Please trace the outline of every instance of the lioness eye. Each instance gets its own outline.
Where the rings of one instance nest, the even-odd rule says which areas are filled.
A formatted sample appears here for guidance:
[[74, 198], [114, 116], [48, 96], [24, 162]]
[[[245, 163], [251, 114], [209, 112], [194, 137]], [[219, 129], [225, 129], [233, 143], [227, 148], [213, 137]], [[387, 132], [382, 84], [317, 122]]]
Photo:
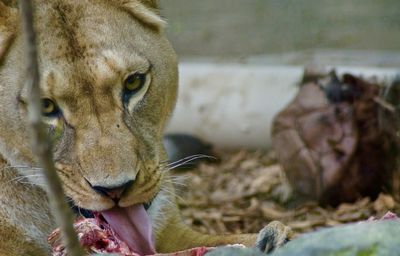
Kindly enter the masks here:
[[59, 109], [53, 101], [49, 99], [43, 99], [42, 102], [42, 114], [47, 117], [55, 117], [59, 115], [60, 114], [60, 110]]
[[145, 83], [146, 79], [146, 74], [140, 73], [135, 73], [130, 75], [125, 79], [124, 84], [123, 98], [124, 102], [128, 102], [130, 97], [141, 89]]
[[135, 91], [140, 89], [143, 85], [145, 81], [145, 74], [139, 73], [134, 73], [136, 74], [132, 74], [127, 77], [124, 82], [124, 88], [128, 91]]

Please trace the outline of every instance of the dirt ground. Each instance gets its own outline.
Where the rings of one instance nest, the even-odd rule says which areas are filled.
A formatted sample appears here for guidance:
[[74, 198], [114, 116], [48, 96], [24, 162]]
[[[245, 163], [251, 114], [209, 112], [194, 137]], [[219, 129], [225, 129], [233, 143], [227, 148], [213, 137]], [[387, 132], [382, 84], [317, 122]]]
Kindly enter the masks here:
[[284, 173], [279, 165], [273, 152], [260, 152], [236, 151], [219, 153], [219, 160], [208, 163], [202, 163], [193, 169], [184, 171], [176, 170], [174, 174], [178, 189], [179, 202], [185, 222], [197, 230], [207, 233], [252, 233], [257, 232], [271, 220], [278, 220], [291, 227], [297, 235], [324, 227], [334, 226], [350, 222], [355, 222], [368, 219], [372, 216], [381, 217], [388, 211], [400, 214], [400, 202], [390, 195], [382, 193], [376, 200], [372, 201], [368, 198], [363, 198], [354, 203], [344, 203], [335, 208], [331, 207], [320, 207], [316, 202], [296, 203], [289, 185]]

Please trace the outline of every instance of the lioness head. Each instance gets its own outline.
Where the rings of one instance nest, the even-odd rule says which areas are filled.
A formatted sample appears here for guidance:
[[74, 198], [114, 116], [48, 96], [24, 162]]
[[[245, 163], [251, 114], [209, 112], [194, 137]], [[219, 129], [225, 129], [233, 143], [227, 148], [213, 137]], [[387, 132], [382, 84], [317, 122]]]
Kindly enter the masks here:
[[[67, 196], [79, 207], [97, 211], [107, 210], [115, 206], [124, 207], [147, 202], [155, 196], [163, 179], [162, 166], [165, 156], [162, 141], [163, 129], [173, 108], [177, 91], [177, 60], [173, 50], [163, 33], [163, 21], [159, 16], [155, 1], [145, 0], [36, 0], [35, 22], [43, 98], [43, 119], [48, 126], [48, 131], [54, 146], [54, 159]], [[0, 111], [0, 153], [14, 166], [32, 167], [37, 165], [34, 155], [31, 151], [27, 121], [27, 98], [29, 93], [25, 85], [26, 69], [24, 48], [17, 10], [10, 1], [1, 1], [0, 6]], [[20, 173], [26, 176], [33, 183], [41, 183], [40, 174], [32, 174], [32, 168], [19, 168]]]

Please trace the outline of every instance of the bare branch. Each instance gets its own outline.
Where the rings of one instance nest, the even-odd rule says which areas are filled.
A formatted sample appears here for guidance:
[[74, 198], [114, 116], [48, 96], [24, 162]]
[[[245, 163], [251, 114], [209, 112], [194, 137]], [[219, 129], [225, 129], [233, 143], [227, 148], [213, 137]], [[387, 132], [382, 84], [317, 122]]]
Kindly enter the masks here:
[[35, 33], [33, 24], [33, 10], [31, 0], [19, 0], [21, 17], [26, 45], [28, 65], [27, 80], [26, 80], [30, 90], [30, 95], [28, 101], [29, 119], [32, 130], [33, 138], [33, 149], [37, 156], [40, 164], [43, 168], [46, 179], [48, 190], [48, 195], [51, 207], [57, 223], [60, 226], [69, 255], [74, 256], [80, 256], [84, 254], [72, 225], [73, 221], [72, 213], [64, 199], [64, 195], [60, 180], [56, 172], [53, 161], [51, 143], [47, 136], [44, 124], [42, 123], [41, 102], [41, 96], [39, 84], [40, 79], [37, 55]]

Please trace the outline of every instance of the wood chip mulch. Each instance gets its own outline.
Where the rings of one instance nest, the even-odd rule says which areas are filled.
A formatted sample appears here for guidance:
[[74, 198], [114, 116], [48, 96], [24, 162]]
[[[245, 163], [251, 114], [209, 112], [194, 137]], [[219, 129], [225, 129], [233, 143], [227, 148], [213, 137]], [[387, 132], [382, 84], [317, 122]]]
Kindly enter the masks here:
[[220, 153], [219, 161], [212, 163], [202, 163], [193, 169], [184, 171], [174, 171], [178, 185], [179, 204], [184, 221], [196, 230], [210, 234], [225, 233], [256, 233], [269, 222], [273, 220], [278, 220], [292, 228], [298, 234], [312, 231], [324, 227], [329, 227], [351, 222], [365, 220], [372, 216], [382, 217], [388, 210], [400, 215], [400, 201], [388, 194], [381, 194], [374, 202], [368, 198], [363, 198], [353, 203], [344, 203], [336, 207], [321, 207], [315, 202], [309, 202], [298, 204], [294, 203], [292, 192], [284, 173], [279, 165], [273, 152], [252, 152], [242, 151]]

